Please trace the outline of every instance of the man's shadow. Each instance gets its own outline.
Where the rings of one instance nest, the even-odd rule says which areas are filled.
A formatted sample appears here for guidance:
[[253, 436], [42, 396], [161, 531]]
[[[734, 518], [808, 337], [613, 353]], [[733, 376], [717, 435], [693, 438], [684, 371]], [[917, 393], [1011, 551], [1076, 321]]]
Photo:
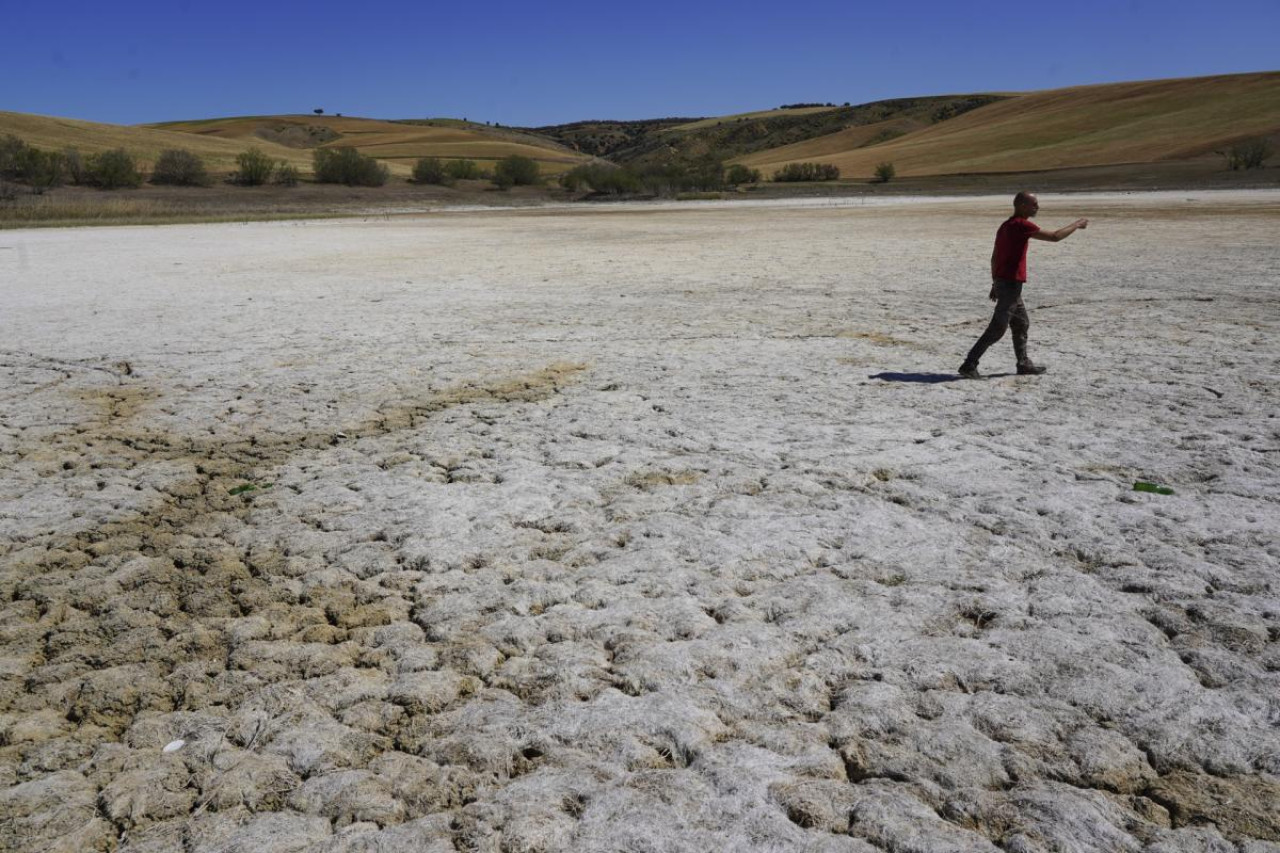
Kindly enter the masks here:
[[[868, 378], [891, 382], [935, 384], [957, 381], [967, 381], [962, 377], [956, 374], [932, 373], [911, 373], [884, 372], [871, 375]], [[1000, 378], [1015, 375], [1011, 373], [992, 373], [983, 375], [983, 379]]]

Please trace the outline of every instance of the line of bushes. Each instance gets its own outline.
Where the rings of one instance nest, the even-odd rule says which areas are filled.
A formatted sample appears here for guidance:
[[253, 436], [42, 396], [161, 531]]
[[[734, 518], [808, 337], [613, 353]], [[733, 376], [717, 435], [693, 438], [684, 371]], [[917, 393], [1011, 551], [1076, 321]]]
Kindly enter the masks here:
[[573, 192], [586, 191], [601, 194], [616, 195], [639, 194], [668, 195], [693, 192], [712, 192], [762, 180], [760, 172], [737, 163], [726, 168], [720, 159], [709, 155], [687, 160], [656, 164], [620, 166], [603, 161], [596, 161], [578, 166], [561, 176], [561, 186]]
[[474, 161], [466, 159], [451, 160], [446, 162], [434, 157], [421, 158], [415, 163], [412, 179], [413, 183], [451, 186], [458, 180], [491, 179], [499, 189], [506, 190], [514, 186], [533, 186], [542, 182], [539, 166], [535, 160], [521, 155], [512, 155], [501, 160], [496, 164], [492, 174], [485, 173]]
[[460, 180], [474, 180], [485, 179], [489, 177], [473, 160], [461, 159], [443, 161], [435, 157], [419, 158], [415, 164], [412, 175], [413, 183], [450, 186]]
[[296, 167], [284, 160], [275, 161], [259, 149], [251, 148], [238, 155], [236, 159], [237, 167], [228, 180], [231, 183], [243, 186], [260, 186], [270, 183], [278, 186], [291, 187], [296, 186], [299, 180], [299, 173]]
[[839, 168], [833, 164], [805, 163], [791, 163], [776, 171], [771, 179], [775, 182], [802, 182], [835, 180], [839, 178], [840, 172]]
[[[0, 140], [0, 178], [25, 183], [37, 194], [68, 183], [108, 190], [139, 187], [146, 179], [157, 185], [190, 186], [202, 187], [211, 185], [213, 181], [203, 160], [198, 154], [182, 149], [168, 149], [160, 153], [148, 178], [133, 155], [123, 148], [84, 155], [72, 147], [61, 152], [45, 151], [28, 145], [17, 136], [9, 135]], [[285, 161], [275, 161], [254, 147], [237, 156], [237, 169], [227, 178], [230, 183], [247, 186], [271, 183], [284, 186], [295, 186], [299, 179], [298, 169]]]
[[102, 152], [84, 157], [74, 148], [61, 152], [47, 151], [28, 145], [13, 134], [0, 139], [0, 178], [25, 183], [37, 194], [63, 185], [68, 182], [108, 189], [140, 186], [143, 176], [134, 159], [123, 149]]

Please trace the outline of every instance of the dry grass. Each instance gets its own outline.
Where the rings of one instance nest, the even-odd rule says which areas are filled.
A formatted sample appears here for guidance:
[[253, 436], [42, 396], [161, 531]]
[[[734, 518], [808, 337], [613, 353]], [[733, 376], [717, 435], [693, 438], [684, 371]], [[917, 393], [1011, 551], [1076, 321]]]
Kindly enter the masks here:
[[847, 330], [837, 333], [836, 337], [841, 338], [865, 340], [879, 345], [890, 346], [908, 346], [911, 342], [876, 331], [864, 331]]
[[[770, 172], [788, 162], [811, 161], [836, 164], [844, 177], [871, 177], [878, 162], [893, 161], [900, 176], [1013, 172], [1187, 159], [1204, 155], [1242, 138], [1280, 133], [1280, 72], [1098, 85], [1029, 93], [977, 109], [956, 118], [877, 145], [859, 149], [861, 134], [851, 132], [845, 140], [826, 137], [742, 157], [738, 162]], [[832, 149], [847, 141], [844, 150]]]
[[514, 155], [526, 156], [537, 161], [544, 173], [559, 173], [588, 158], [553, 142], [503, 129], [478, 126], [467, 123], [441, 121], [440, 125], [409, 124], [357, 117], [283, 115], [232, 118], [162, 123], [152, 127], [208, 138], [258, 142], [262, 133], [270, 135], [284, 128], [321, 128], [339, 136], [321, 143], [318, 147], [349, 146], [387, 163], [397, 175], [408, 175], [416, 159], [426, 157], [493, 161]]
[[108, 198], [98, 201], [75, 200], [70, 202], [45, 198], [46, 200], [25, 201], [0, 207], [0, 230], [20, 228], [96, 225], [102, 226], [264, 221], [339, 217], [348, 214], [321, 210], [309, 211], [260, 209], [230, 210], [215, 210], [203, 206], [168, 203], [152, 199]]
[[[123, 147], [142, 161], [144, 168], [149, 168], [162, 150], [182, 147], [202, 157], [211, 171], [228, 173], [235, 168], [235, 157], [247, 147], [244, 140], [229, 139], [206, 135], [195, 135], [148, 127], [131, 127], [19, 113], [0, 111], [0, 135], [14, 134], [33, 146], [48, 150], [61, 150], [72, 147], [89, 154]], [[302, 169], [309, 169], [311, 164], [310, 152], [275, 144], [260, 139], [253, 143], [274, 158], [285, 160]]]
[[454, 188], [419, 186], [400, 181], [376, 188], [361, 188], [305, 183], [293, 188], [271, 186], [247, 188], [218, 183], [209, 187], [157, 187], [146, 185], [138, 189], [109, 192], [81, 187], [64, 187], [37, 197], [24, 191], [11, 201], [0, 203], [0, 229], [70, 225], [110, 225], [194, 222], [233, 222], [360, 215], [429, 209], [448, 204], [526, 203], [554, 194], [554, 188], [526, 188], [506, 193], [487, 191], [485, 182], [461, 182]]

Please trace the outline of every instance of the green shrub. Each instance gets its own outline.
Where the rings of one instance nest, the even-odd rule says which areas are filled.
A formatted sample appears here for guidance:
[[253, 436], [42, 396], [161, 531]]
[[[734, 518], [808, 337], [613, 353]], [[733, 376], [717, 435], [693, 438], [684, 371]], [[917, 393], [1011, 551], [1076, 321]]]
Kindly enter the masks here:
[[85, 160], [77, 148], [66, 148], [63, 153], [68, 178], [73, 185], [82, 185], [90, 183], [90, 177]]
[[382, 186], [389, 178], [389, 169], [371, 157], [362, 154], [350, 147], [316, 149], [313, 155], [315, 181], [322, 183], [339, 183], [349, 186]]
[[724, 182], [730, 186], [735, 186], [746, 183], [758, 183], [761, 178], [761, 174], [759, 170], [749, 168], [741, 164], [733, 164], [725, 171]]
[[276, 165], [273, 183], [280, 186], [289, 187], [295, 187], [298, 183], [300, 178], [298, 169], [286, 161], [282, 160]]
[[874, 181], [880, 183], [887, 183], [893, 179], [896, 175], [896, 169], [892, 162], [885, 161], [878, 164], [875, 168], [874, 174], [875, 176]]
[[508, 189], [513, 186], [534, 185], [540, 183], [540, 175], [537, 163], [530, 158], [519, 155], [512, 155], [498, 162], [495, 168], [493, 179], [500, 189]]
[[1238, 143], [1226, 151], [1227, 165], [1231, 171], [1262, 168], [1265, 162], [1273, 153], [1273, 149], [1269, 140], [1265, 137]]
[[628, 168], [602, 163], [588, 163], [576, 167], [560, 177], [561, 186], [573, 192], [588, 190], [598, 193], [613, 194], [627, 194], [640, 192], [643, 187], [639, 176]]
[[65, 183], [67, 171], [65, 157], [61, 152], [48, 152], [33, 148], [27, 148], [26, 163], [23, 176], [35, 193], [40, 194], [49, 189], [61, 186]]
[[651, 163], [639, 169], [637, 173], [643, 186], [648, 192], [659, 195], [669, 195], [692, 192], [713, 192], [722, 189], [725, 184], [725, 171], [722, 160], [714, 153], [707, 153], [696, 157], [671, 160], [661, 163]]
[[19, 176], [22, 166], [22, 160], [27, 149], [26, 143], [16, 135], [9, 134], [0, 139], [0, 177], [13, 179]]
[[443, 163], [438, 158], [431, 157], [417, 159], [413, 171], [413, 182], [421, 184], [447, 185], [452, 182]]
[[153, 168], [150, 180], [154, 185], [205, 186], [210, 183], [204, 161], [197, 155], [184, 149], [170, 149], [161, 152]]
[[474, 160], [466, 159], [459, 159], [447, 162], [444, 167], [446, 175], [450, 180], [475, 180], [483, 177], [482, 171]]
[[0, 139], [0, 177], [25, 183], [38, 195], [65, 182], [67, 174], [66, 156], [58, 152], [49, 152], [29, 146], [21, 139], [12, 134]]
[[87, 159], [85, 167], [89, 183], [102, 189], [135, 188], [141, 185], [143, 177], [133, 156], [123, 149], [116, 149], [91, 155]]
[[257, 186], [265, 184], [269, 181], [276, 167], [275, 162], [267, 155], [257, 148], [251, 148], [236, 156], [237, 168], [231, 178], [231, 182], [244, 186]]
[[776, 171], [773, 176], [773, 181], [780, 182], [823, 181], [839, 179], [839, 168], [831, 164], [805, 163], [792, 163], [786, 165], [783, 169]]

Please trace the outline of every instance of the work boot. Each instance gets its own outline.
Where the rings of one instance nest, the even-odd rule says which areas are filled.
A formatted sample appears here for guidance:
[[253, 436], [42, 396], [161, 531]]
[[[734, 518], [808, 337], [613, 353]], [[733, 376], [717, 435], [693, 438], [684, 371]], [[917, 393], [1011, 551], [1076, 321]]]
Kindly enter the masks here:
[[1047, 372], [1047, 367], [1041, 365], [1037, 365], [1029, 361], [1017, 364], [1017, 375], [1040, 375]]
[[981, 379], [982, 377], [977, 368], [977, 364], [966, 361], [958, 368], [958, 374], [962, 377], [968, 379]]

